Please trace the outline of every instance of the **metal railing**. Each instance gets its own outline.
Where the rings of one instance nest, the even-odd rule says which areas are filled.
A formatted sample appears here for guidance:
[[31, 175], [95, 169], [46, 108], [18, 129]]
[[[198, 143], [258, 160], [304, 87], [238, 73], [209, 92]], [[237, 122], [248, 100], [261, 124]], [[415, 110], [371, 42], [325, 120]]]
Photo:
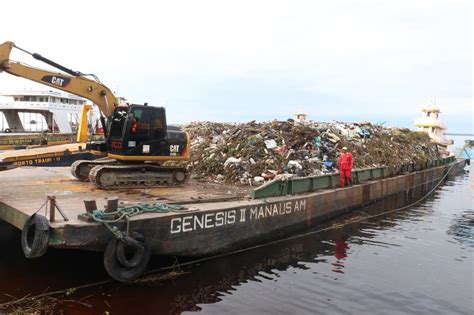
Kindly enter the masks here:
[[[254, 199], [279, 196], [291, 195], [314, 191], [319, 189], [339, 187], [339, 172], [335, 173], [313, 176], [285, 179], [286, 180], [275, 179], [262, 185], [251, 192], [251, 197]], [[424, 163], [418, 164], [412, 163], [404, 164], [398, 167], [389, 166], [360, 169], [354, 169], [352, 172], [353, 181], [357, 183], [361, 181], [380, 179], [401, 174], [417, 171], [449, 164], [455, 161], [455, 157], [451, 156], [446, 158], [441, 158], [427, 161]]]

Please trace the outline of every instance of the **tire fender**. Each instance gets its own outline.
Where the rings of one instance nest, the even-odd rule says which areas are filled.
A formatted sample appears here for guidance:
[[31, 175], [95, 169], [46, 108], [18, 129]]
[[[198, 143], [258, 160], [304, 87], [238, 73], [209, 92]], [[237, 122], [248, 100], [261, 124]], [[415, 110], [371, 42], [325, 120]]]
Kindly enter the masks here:
[[50, 229], [49, 220], [44, 216], [35, 214], [28, 218], [24, 225], [21, 235], [21, 244], [24, 255], [28, 258], [35, 258], [43, 256], [46, 252], [48, 247], [49, 239], [49, 235]]
[[[139, 263], [143, 260], [145, 253], [145, 248], [143, 244], [139, 241], [129, 236], [126, 236], [123, 242], [121, 241], [117, 243], [116, 253], [116, 257], [118, 261], [122, 265], [129, 268], [133, 268], [139, 265]], [[127, 257], [126, 252], [126, 247], [127, 247], [129, 251], [133, 251], [132, 257]]]
[[[140, 276], [145, 270], [151, 257], [151, 248], [149, 243], [144, 236], [136, 232], [132, 231], [129, 236], [126, 236], [122, 241], [114, 237], [108, 243], [104, 253], [104, 267], [111, 277], [122, 282], [129, 282], [134, 280]], [[129, 259], [127, 256], [128, 251], [128, 256], [132, 255]]]

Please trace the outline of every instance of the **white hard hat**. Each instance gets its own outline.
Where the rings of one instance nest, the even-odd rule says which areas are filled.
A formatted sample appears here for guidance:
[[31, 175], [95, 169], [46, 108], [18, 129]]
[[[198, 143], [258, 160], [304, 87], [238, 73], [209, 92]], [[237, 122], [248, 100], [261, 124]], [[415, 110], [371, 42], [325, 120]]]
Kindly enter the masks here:
[[342, 150], [347, 150], [347, 147], [343, 147]]

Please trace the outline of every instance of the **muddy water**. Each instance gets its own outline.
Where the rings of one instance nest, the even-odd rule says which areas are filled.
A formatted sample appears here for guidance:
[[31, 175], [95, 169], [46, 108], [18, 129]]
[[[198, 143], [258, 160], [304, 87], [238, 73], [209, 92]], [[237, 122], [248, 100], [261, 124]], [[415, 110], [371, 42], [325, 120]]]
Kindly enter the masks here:
[[[176, 269], [182, 274], [157, 273], [140, 284], [122, 284], [114, 282], [75, 292], [71, 297], [93, 307], [66, 302], [63, 307], [67, 314], [100, 314], [108, 311], [112, 314], [172, 314], [197, 311], [207, 314], [258, 314], [262, 313], [321, 314], [472, 314], [474, 310], [473, 302], [474, 270], [474, 221], [473, 196], [474, 174], [467, 172], [448, 181], [422, 204], [405, 210], [321, 232], [257, 248], [246, 252], [223, 257]], [[21, 253], [18, 231], [0, 222], [0, 303], [11, 300], [10, 296], [21, 297], [29, 293], [35, 294], [78, 286], [108, 278], [102, 266], [102, 255], [95, 253], [51, 250], [41, 259], [26, 260]], [[395, 199], [363, 209], [363, 215], [375, 214], [399, 205]], [[154, 257], [150, 268], [157, 268], [172, 263], [169, 259]], [[337, 223], [357, 220], [360, 216], [345, 218]]]

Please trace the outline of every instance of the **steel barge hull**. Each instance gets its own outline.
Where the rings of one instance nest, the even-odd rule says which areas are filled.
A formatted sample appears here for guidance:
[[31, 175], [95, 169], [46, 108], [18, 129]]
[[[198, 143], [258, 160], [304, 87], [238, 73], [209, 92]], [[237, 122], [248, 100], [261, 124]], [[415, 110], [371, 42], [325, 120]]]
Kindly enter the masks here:
[[[0, 194], [0, 218], [22, 230], [27, 219], [41, 207], [48, 195], [54, 195], [68, 221], [56, 213], [54, 221], [50, 222], [49, 247], [103, 251], [114, 235], [101, 223], [84, 221], [78, 218], [85, 212], [83, 199], [96, 199], [99, 206], [113, 195], [119, 198], [121, 206], [158, 202], [183, 205], [184, 209], [165, 212], [141, 214], [130, 219], [128, 228], [147, 236], [153, 254], [177, 256], [203, 256], [235, 250], [280, 237], [292, 231], [305, 228], [392, 196], [402, 196], [404, 205], [417, 200], [441, 182], [448, 171], [454, 172], [464, 169], [467, 160], [456, 160], [442, 165], [389, 177], [377, 179], [360, 178], [358, 183], [345, 188], [331, 187], [304, 193], [255, 199], [251, 198], [252, 190], [245, 188], [205, 183], [191, 182], [183, 187], [139, 189], [108, 191], [94, 189], [87, 183], [79, 182], [73, 179], [68, 168], [20, 168], [2, 173], [2, 190]], [[112, 224], [119, 230], [126, 230], [126, 222]], [[47, 215], [44, 208], [37, 213]]]

